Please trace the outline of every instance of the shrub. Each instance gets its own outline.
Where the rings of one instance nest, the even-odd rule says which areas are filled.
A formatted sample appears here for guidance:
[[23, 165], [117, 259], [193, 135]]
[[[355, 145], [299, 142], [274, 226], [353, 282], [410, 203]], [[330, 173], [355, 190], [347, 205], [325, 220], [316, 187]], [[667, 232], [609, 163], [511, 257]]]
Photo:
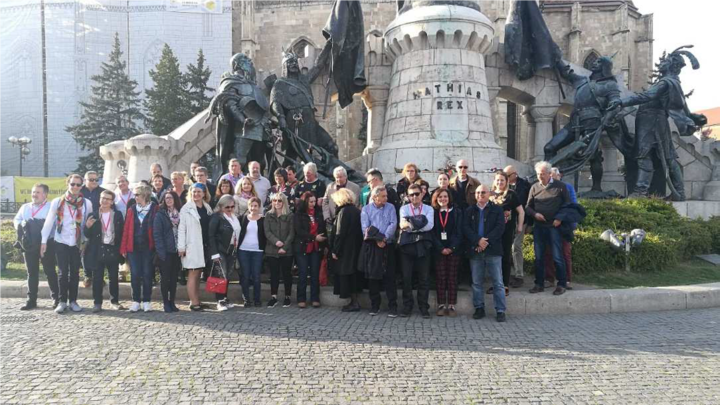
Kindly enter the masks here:
[[24, 261], [20, 250], [12, 246], [17, 239], [15, 231], [11, 220], [2, 220], [0, 227], [0, 250], [2, 253], [2, 259], [3, 263], [8, 263], [12, 262], [21, 263]]
[[[599, 239], [600, 235], [605, 229], [611, 229], [619, 235], [638, 228], [646, 231], [647, 236], [641, 245], [630, 252], [630, 270], [637, 272], [649, 272], [658, 271], [688, 259], [695, 255], [711, 252], [720, 252], [720, 217], [708, 221], [687, 219], [680, 216], [670, 204], [658, 199], [631, 199], [629, 200], [584, 200], [580, 203], [586, 208], [587, 216], [584, 222], [578, 226], [573, 243], [573, 273], [578, 274], [589, 272], [606, 272], [625, 269], [625, 254], [612, 248], [610, 244]], [[532, 236], [526, 236], [523, 251], [527, 269], [534, 269], [534, 254], [532, 244]]]

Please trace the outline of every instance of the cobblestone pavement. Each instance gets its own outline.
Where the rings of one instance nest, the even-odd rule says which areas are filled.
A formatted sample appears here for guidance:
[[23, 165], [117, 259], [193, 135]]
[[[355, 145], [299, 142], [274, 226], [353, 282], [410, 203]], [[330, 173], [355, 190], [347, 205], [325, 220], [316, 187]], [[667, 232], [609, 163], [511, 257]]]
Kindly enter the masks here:
[[492, 318], [476, 321], [465, 317], [424, 320], [416, 315], [407, 319], [369, 316], [367, 312], [343, 314], [338, 308], [304, 309], [232, 309], [224, 314], [216, 312], [167, 314], [157, 311], [147, 314], [106, 310], [99, 314], [90, 314], [90, 301], [83, 301], [84, 313], [57, 315], [48, 308], [49, 300], [40, 301], [41, 309], [27, 312], [17, 310], [23, 300], [6, 298], [0, 302], [2, 372], [0, 384], [0, 403], [45, 404], [49, 403], [112, 404], [157, 403], [177, 404], [206, 403], [401, 403], [422, 404], [455, 403], [524, 404], [720, 404], [720, 309], [667, 312], [551, 317], [508, 317], [508, 323], [498, 324]]

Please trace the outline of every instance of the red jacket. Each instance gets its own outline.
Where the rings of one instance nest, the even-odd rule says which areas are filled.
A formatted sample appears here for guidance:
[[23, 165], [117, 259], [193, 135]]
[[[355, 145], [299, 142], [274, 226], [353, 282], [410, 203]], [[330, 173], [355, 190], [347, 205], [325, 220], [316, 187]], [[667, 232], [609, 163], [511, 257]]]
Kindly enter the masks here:
[[[134, 223], [136, 211], [136, 206], [134, 205], [128, 208], [125, 221], [122, 240], [120, 248], [120, 253], [123, 255], [134, 252]], [[153, 227], [153, 219], [159, 208], [158, 205], [153, 203], [153, 205], [146, 220], [149, 220], [148, 233], [149, 247], [151, 252], [154, 250]]]

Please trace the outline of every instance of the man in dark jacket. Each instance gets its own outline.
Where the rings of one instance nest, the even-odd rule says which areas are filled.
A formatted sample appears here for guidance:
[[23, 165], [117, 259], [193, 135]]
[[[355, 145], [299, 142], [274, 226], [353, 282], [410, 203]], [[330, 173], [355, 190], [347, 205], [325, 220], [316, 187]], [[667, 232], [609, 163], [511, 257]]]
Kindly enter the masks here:
[[535, 223], [533, 231], [535, 258], [535, 286], [528, 292], [533, 293], [543, 292], [545, 271], [544, 266], [544, 257], [545, 249], [549, 247], [552, 249], [553, 260], [556, 267], [558, 283], [553, 295], [561, 295], [565, 293], [567, 282], [565, 260], [562, 253], [562, 242], [559, 228], [563, 221], [555, 217], [563, 205], [571, 202], [568, 190], [564, 183], [552, 180], [551, 173], [552, 168], [549, 162], [541, 161], [534, 166], [539, 181], [531, 187], [526, 207], [526, 215], [534, 217]]
[[[528, 222], [533, 220], [527, 215], [525, 215], [522, 232], [516, 234], [513, 240], [512, 253], [513, 262], [512, 271], [512, 275], [509, 287], [516, 288], [522, 287], [524, 280], [524, 261], [522, 248], [525, 232], [528, 226], [532, 226]], [[509, 189], [515, 192], [519, 199], [524, 210], [528, 197], [529, 191], [531, 186], [529, 182], [518, 175], [517, 170], [512, 166], [507, 166], [502, 170], [508, 177], [508, 181]]]
[[[89, 171], [85, 173], [84, 180], [84, 185], [81, 190], [81, 194], [92, 203], [93, 212], [98, 212], [100, 205], [100, 194], [106, 190], [103, 187], [99, 186], [99, 176], [97, 172], [93, 171]], [[85, 276], [84, 283], [84, 288], [90, 288], [92, 284], [92, 277], [93, 269], [91, 263], [87, 263], [83, 255], [82, 264]]]
[[482, 319], [485, 315], [484, 291], [483, 284], [486, 271], [490, 273], [493, 283], [493, 293], [496, 312], [496, 318], [498, 322], [505, 322], [506, 318], [505, 312], [506, 308], [505, 290], [502, 277], [502, 235], [505, 229], [505, 219], [502, 207], [496, 205], [489, 201], [490, 189], [487, 185], [481, 185], [476, 188], [475, 194], [476, 204], [466, 209], [463, 224], [464, 233], [468, 248], [472, 276], [473, 304], [475, 308], [474, 319]]

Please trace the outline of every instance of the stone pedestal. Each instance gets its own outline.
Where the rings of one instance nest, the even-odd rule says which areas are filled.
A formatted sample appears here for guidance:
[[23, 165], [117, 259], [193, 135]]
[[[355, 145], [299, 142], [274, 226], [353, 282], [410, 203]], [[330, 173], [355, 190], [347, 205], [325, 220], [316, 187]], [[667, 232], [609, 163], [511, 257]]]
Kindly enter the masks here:
[[532, 105], [529, 110], [535, 124], [534, 137], [534, 150], [533, 161], [537, 161], [544, 160], [544, 147], [552, 138], [554, 136], [552, 123], [560, 106], [558, 105]]
[[100, 155], [105, 161], [102, 186], [107, 189], [113, 190], [117, 187], [115, 183], [117, 176], [124, 174], [128, 167], [129, 157], [125, 149], [125, 141], [119, 140], [100, 147]]
[[129, 155], [128, 174], [128, 180], [132, 186], [143, 180], [149, 180], [150, 174], [150, 166], [154, 163], [160, 163], [163, 168], [169, 167], [168, 160], [171, 155], [171, 144], [169, 140], [164, 137], [160, 137], [155, 135], [143, 134], [129, 139], [124, 142], [124, 148]]
[[378, 167], [390, 182], [394, 181], [405, 163], [415, 162], [422, 172], [437, 172], [461, 158], [471, 161], [472, 170], [479, 171], [513, 162], [495, 141], [488, 93], [484, 54], [490, 46], [494, 33], [492, 23], [481, 12], [466, 7], [451, 5], [434, 5], [415, 8], [401, 14], [390, 24], [385, 33], [386, 55], [393, 62], [382, 143], [372, 157], [372, 165]]

